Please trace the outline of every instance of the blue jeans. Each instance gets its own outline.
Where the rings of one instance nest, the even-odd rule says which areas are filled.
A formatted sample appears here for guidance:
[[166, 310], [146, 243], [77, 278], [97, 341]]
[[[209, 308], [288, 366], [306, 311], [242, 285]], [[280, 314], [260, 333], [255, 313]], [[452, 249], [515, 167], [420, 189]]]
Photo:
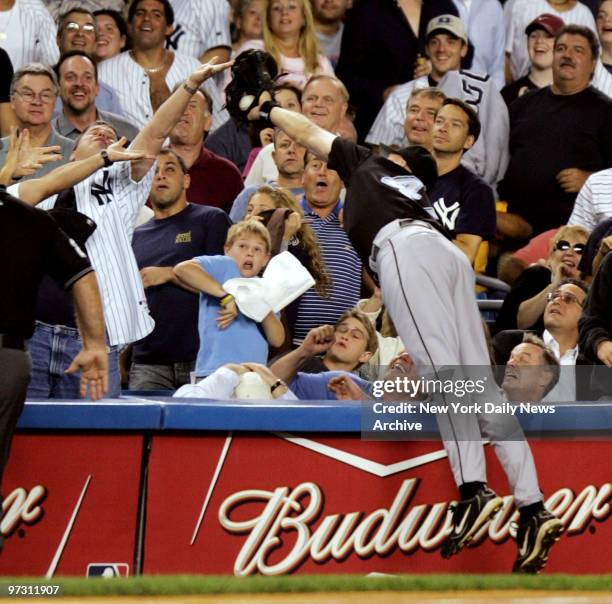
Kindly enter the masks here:
[[[70, 399], [80, 399], [80, 376], [78, 372], [72, 376], [63, 373], [70, 365], [75, 356], [80, 352], [82, 345], [77, 329], [58, 325], [50, 325], [37, 321], [34, 333], [28, 344], [28, 348], [32, 362], [32, 378], [27, 393], [27, 398]], [[119, 354], [116, 345], [110, 348], [109, 359], [109, 386], [106, 398], [117, 398], [120, 394]]]

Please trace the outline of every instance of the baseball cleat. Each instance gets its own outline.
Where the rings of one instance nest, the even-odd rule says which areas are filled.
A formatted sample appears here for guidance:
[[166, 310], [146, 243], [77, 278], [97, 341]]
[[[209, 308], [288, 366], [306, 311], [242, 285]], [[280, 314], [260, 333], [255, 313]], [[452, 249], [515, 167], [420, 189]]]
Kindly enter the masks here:
[[519, 522], [516, 539], [519, 547], [518, 555], [513, 567], [513, 572], [536, 574], [542, 570], [547, 562], [550, 549], [559, 539], [564, 529], [562, 521], [544, 509], [531, 517]]
[[451, 534], [446, 538], [441, 547], [441, 554], [443, 558], [449, 558], [460, 551], [476, 534], [482, 527], [502, 506], [504, 500], [484, 485], [473, 498], [452, 503], [450, 508], [453, 515], [453, 529]]

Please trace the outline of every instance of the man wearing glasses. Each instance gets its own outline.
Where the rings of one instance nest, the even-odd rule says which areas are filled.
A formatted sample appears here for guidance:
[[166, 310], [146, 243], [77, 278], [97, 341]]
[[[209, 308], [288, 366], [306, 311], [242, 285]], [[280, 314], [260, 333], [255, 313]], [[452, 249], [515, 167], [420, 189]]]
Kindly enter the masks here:
[[[93, 59], [97, 41], [97, 27], [93, 13], [83, 8], [74, 8], [60, 16], [57, 38], [57, 43], [62, 58], [66, 53], [73, 51], [80, 51]], [[103, 82], [98, 82], [99, 89], [96, 99], [96, 105], [98, 109], [121, 116], [125, 115], [118, 96], [114, 88]], [[55, 115], [59, 114], [62, 109], [61, 99], [58, 99]]]
[[[38, 63], [32, 63], [23, 67], [16, 72], [10, 85], [10, 102], [17, 119], [17, 126], [21, 129], [28, 129], [31, 147], [51, 147], [50, 151], [46, 158], [46, 163], [33, 173], [24, 178], [39, 178], [62, 164], [68, 162], [73, 146], [73, 141], [58, 134], [52, 127], [51, 122], [59, 88], [56, 76], [50, 68]], [[0, 165], [4, 164], [9, 146], [9, 137], [0, 140]]]
[[561, 373], [559, 381], [554, 388], [546, 397], [546, 401], [576, 401], [576, 385], [574, 369], [578, 355], [578, 322], [583, 309], [588, 289], [584, 282], [576, 279], [564, 279], [557, 287], [547, 294], [547, 302], [543, 316], [545, 329], [542, 335], [542, 339], [554, 354], [561, 366]]

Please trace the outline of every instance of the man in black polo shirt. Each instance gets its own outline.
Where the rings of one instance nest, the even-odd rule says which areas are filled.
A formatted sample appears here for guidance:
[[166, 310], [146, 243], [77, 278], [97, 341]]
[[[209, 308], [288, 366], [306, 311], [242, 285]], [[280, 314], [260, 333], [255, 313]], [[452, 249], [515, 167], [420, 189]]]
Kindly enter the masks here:
[[66, 288], [72, 290], [83, 343], [83, 348], [66, 371], [72, 374], [80, 370], [80, 392], [85, 397], [88, 389], [92, 399], [96, 400], [102, 397], [107, 387], [108, 361], [105, 343], [104, 321], [96, 278], [88, 259], [75, 242], [67, 237], [47, 213], [25, 204], [7, 193], [4, 187], [0, 187], [0, 256], [5, 259], [0, 265], [0, 281], [3, 285], [3, 293], [0, 297], [0, 478], [7, 462], [13, 432], [22, 409], [31, 375], [30, 359], [25, 351], [25, 340], [31, 337], [34, 329], [34, 311], [38, 287], [44, 275], [49, 275]]
[[[431, 207], [425, 189], [432, 186], [437, 176], [435, 161], [423, 147], [412, 147], [389, 152], [387, 157], [373, 155], [371, 151], [322, 129], [302, 115], [285, 110], [272, 103], [268, 92], [260, 96], [260, 105], [249, 112], [249, 119], [270, 121], [337, 171], [347, 186], [344, 226], [356, 251], [378, 275], [384, 300], [399, 335], [416, 366], [419, 375], [434, 374], [438, 380], [441, 367], [450, 367], [454, 374], [481, 375], [490, 362], [474, 291], [474, 273], [465, 253], [453, 244]], [[452, 532], [443, 544], [442, 555], [447, 558], [458, 552], [470, 541], [501, 506], [504, 501], [486, 486], [486, 467], [481, 433], [491, 440], [507, 475], [520, 513], [519, 534], [523, 535], [514, 569], [518, 572], [539, 572], [546, 562], [549, 550], [563, 529], [562, 523], [545, 509], [532, 456], [515, 416], [439, 413], [437, 420], [461, 499], [454, 510]], [[491, 374], [480, 398], [473, 395], [472, 402], [502, 401]]]
[[429, 192], [433, 207], [443, 225], [452, 233], [453, 241], [466, 255], [477, 271], [483, 271], [486, 264], [486, 255], [483, 263], [478, 266], [474, 265], [481, 242], [493, 239], [495, 235], [496, 219], [494, 195], [490, 186], [482, 179], [461, 164], [462, 155], [473, 146], [480, 134], [480, 123], [477, 115], [470, 105], [458, 99], [450, 98], [445, 100], [435, 119], [433, 129], [433, 148], [438, 170], [438, 178]]

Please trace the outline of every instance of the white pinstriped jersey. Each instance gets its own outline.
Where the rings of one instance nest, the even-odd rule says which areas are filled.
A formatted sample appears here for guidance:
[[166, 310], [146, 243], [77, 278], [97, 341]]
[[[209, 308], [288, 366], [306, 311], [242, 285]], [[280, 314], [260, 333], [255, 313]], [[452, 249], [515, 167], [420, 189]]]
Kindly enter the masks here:
[[580, 190], [575, 202], [573, 210], [568, 222], [571, 225], [580, 225], [592, 231], [599, 223], [607, 218], [612, 217], [612, 167], [595, 173], [590, 176]]
[[51, 16], [40, 0], [17, 0], [11, 11], [0, 11], [0, 45], [9, 55], [14, 71], [29, 63], [38, 62], [48, 65], [54, 65], [59, 60], [59, 51], [56, 41], [57, 30], [56, 25]]
[[92, 12], [102, 9], [110, 9], [115, 10], [120, 13], [124, 11], [126, 3], [122, 0], [43, 0], [43, 1], [54, 20], [58, 20], [60, 16], [76, 8], [83, 8]]
[[[463, 70], [447, 72], [437, 86], [448, 97], [459, 98], [471, 105], [477, 111], [482, 127], [481, 134], [475, 144], [462, 158], [462, 164], [485, 180], [492, 188], [503, 177], [508, 163], [509, 118], [507, 108], [492, 79], [487, 76]], [[366, 138], [366, 143], [405, 146], [409, 144], [404, 132], [404, 124], [406, 117], [406, 106], [413, 89], [429, 87], [428, 77], [422, 77], [395, 88], [388, 97]]]
[[574, 8], [563, 12], [558, 11], [545, 0], [513, 0], [504, 6], [504, 18], [506, 25], [506, 52], [510, 54], [510, 64], [513, 77], [517, 79], [525, 75], [528, 71], [530, 63], [527, 50], [527, 38], [525, 31], [528, 24], [541, 14], [546, 13], [552, 14], [562, 19], [566, 25], [570, 24], [587, 26], [596, 32], [595, 22], [591, 10], [581, 2], [577, 2]]
[[[131, 162], [118, 162], [107, 168], [100, 169], [74, 187], [76, 200], [76, 209], [96, 222], [97, 228], [85, 245], [91, 263], [95, 270], [101, 295], [108, 337], [111, 345], [123, 345], [140, 340], [152, 331], [155, 324], [149, 312], [142, 282], [131, 244], [132, 237], [139, 211], [145, 204], [149, 194], [155, 170], [154, 165], [138, 183], [131, 180]], [[39, 204], [39, 208], [47, 210], [53, 208], [57, 198], [53, 196]]]
[[174, 29], [166, 44], [167, 48], [197, 58], [201, 57], [208, 49], [223, 46], [231, 48], [231, 42], [229, 26], [229, 12], [230, 6], [228, 0], [170, 0], [175, 13]]
[[600, 58], [596, 66], [591, 84], [595, 88], [612, 99], [612, 75], [604, 66]]
[[[153, 117], [153, 111], [150, 96], [149, 78], [144, 69], [132, 59], [129, 52], [124, 52], [100, 63], [98, 67], [100, 80], [111, 86], [119, 96], [124, 116], [140, 129]], [[183, 82], [201, 64], [197, 59], [178, 53], [174, 53], [174, 60], [166, 76], [166, 82], [170, 90], [178, 83]], [[229, 117], [225, 109], [221, 109], [222, 103], [218, 90], [211, 78], [203, 84], [202, 88], [211, 96], [213, 103], [213, 119], [211, 131], [223, 124]]]

